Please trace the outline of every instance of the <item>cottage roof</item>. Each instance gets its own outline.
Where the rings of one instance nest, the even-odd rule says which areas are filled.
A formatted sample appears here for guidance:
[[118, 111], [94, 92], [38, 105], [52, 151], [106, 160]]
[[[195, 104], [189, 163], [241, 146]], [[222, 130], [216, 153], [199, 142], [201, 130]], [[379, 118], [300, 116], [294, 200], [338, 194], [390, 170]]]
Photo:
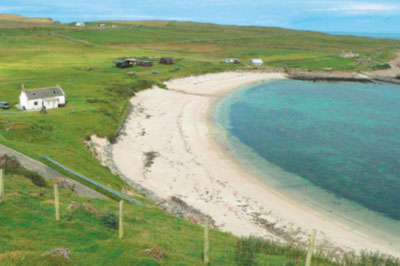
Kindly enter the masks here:
[[251, 59], [251, 62], [254, 63], [258, 64], [259, 63], [263, 63], [262, 59]]
[[59, 96], [64, 96], [64, 93], [62, 89], [58, 87], [50, 87], [48, 88], [36, 89], [30, 90], [26, 90], [25, 92], [27, 96], [28, 100], [42, 99], [47, 98], [53, 98]]

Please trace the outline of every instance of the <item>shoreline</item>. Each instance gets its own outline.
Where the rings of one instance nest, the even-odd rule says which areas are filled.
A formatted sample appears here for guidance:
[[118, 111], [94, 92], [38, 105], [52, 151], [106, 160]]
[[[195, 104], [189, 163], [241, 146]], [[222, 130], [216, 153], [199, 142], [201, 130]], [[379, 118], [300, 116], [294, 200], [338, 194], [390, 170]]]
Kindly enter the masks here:
[[[230, 158], [243, 172], [247, 173], [247, 178], [256, 184], [277, 191], [284, 196], [287, 200], [294, 201], [298, 200], [309, 209], [315, 209], [324, 216], [341, 223], [345, 226], [351, 227], [359, 234], [366, 234], [372, 236], [380, 241], [381, 237], [385, 239], [382, 243], [390, 241], [392, 246], [400, 246], [400, 222], [388, 217], [380, 213], [366, 208], [358, 203], [352, 201], [345, 198], [336, 196], [333, 192], [328, 191], [313, 184], [309, 181], [299, 176], [288, 172], [258, 156], [253, 150], [242, 143], [239, 145], [228, 140], [225, 133], [222, 138], [218, 131], [227, 131], [219, 126], [214, 115], [215, 108], [225, 97], [225, 96], [210, 105], [209, 112], [209, 125], [215, 133], [211, 140], [215, 142], [215, 145], [220, 146], [222, 151], [226, 157]], [[291, 189], [290, 185], [306, 187], [308, 193], [306, 194], [298, 189]], [[397, 237], [393, 237], [392, 233], [382, 228], [396, 228]], [[264, 172], [273, 173], [274, 177], [268, 176]], [[247, 157], [253, 158], [257, 157], [257, 163]], [[261, 160], [264, 167], [258, 167]], [[235, 141], [239, 142], [241, 141], [234, 136]], [[241, 154], [244, 149], [246, 156]], [[239, 90], [246, 89], [246, 85]], [[283, 181], [277, 179], [287, 179]], [[368, 221], [364, 220], [367, 216]], [[250, 164], [245, 163], [247, 160]], [[264, 166], [268, 163], [268, 167]], [[285, 186], [289, 187], [287, 190]], [[340, 205], [339, 207], [333, 205]], [[233, 92], [229, 92], [228, 95]], [[269, 169], [263, 172], [267, 168]]]
[[[241, 166], [233, 158], [228, 156], [229, 151], [218, 142], [212, 131], [215, 126], [210, 115], [216, 103], [230, 92], [238, 88], [257, 82], [286, 77], [282, 74], [243, 72], [226, 72], [217, 74], [208, 74], [196, 77], [187, 77], [166, 82], [168, 90], [154, 88], [141, 92], [130, 101], [137, 108], [126, 121], [126, 127], [118, 142], [113, 146], [112, 155], [118, 169], [129, 179], [152, 191], [159, 197], [165, 199], [174, 195], [194, 208], [214, 218], [217, 227], [224, 231], [229, 231], [237, 235], [255, 235], [274, 240], [306, 246], [309, 232], [314, 227], [318, 228], [317, 246], [322, 251], [339, 253], [354, 250], [368, 249], [373, 251], [377, 250], [399, 256], [399, 250], [383, 244], [379, 239], [371, 239], [367, 236], [361, 235], [314, 210], [282, 195], [267, 185]], [[145, 167], [146, 153], [153, 151], [157, 153], [150, 167]]]

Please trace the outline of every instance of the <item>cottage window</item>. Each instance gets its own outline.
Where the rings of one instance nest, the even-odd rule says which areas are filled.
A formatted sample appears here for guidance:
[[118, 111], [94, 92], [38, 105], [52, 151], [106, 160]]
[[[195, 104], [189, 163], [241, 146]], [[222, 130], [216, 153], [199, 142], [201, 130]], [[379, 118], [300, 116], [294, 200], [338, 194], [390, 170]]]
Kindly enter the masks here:
[[35, 101], [34, 104], [35, 106], [38, 105], [38, 101]]

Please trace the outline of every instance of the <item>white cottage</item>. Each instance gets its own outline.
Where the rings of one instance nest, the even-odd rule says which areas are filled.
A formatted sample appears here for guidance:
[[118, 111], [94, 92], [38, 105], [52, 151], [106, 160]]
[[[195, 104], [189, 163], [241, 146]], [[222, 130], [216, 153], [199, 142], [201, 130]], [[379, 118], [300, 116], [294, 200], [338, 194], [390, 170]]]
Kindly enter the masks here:
[[76, 22], [75, 26], [78, 27], [84, 27], [85, 25], [85, 23], [83, 22]]
[[56, 87], [42, 88], [40, 89], [26, 90], [22, 84], [22, 90], [19, 98], [20, 100], [20, 108], [23, 110], [32, 110], [51, 109], [60, 107], [66, 104], [65, 94], [63, 90], [58, 83]]
[[264, 64], [262, 60], [263, 59], [251, 59], [251, 65], [258, 66], [263, 66]]
[[240, 64], [240, 60], [236, 58], [227, 58], [222, 62], [226, 63], [233, 64]]

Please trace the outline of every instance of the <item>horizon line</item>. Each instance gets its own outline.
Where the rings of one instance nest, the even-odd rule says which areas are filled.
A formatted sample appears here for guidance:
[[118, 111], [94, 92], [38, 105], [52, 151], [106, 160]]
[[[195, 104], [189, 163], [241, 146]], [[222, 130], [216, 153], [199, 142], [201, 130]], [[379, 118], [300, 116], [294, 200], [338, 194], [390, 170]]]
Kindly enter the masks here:
[[5, 15], [13, 15], [28, 18], [47, 19], [64, 24], [69, 24], [78, 22], [91, 23], [101, 22], [124, 21], [130, 22], [139, 21], [151, 21], [174, 22], [184, 22], [204, 24], [209, 24], [223, 26], [251, 27], [256, 27], [279, 28], [288, 30], [301, 31], [305, 31], [321, 33], [335, 35], [345, 35], [362, 34], [369, 35], [373, 34], [382, 35], [399, 35], [400, 39], [400, 32], [376, 32], [354, 31], [330, 31], [317, 30], [302, 28], [292, 28], [280, 26], [259, 25], [249, 24], [234, 24], [222, 23], [203, 21], [187, 20], [154, 18], [132, 19], [119, 19], [93, 20], [75, 20], [67, 22], [67, 21], [64, 22], [60, 20], [57, 20], [51, 17], [37, 16], [27, 16], [16, 13], [0, 13], [0, 16]]

